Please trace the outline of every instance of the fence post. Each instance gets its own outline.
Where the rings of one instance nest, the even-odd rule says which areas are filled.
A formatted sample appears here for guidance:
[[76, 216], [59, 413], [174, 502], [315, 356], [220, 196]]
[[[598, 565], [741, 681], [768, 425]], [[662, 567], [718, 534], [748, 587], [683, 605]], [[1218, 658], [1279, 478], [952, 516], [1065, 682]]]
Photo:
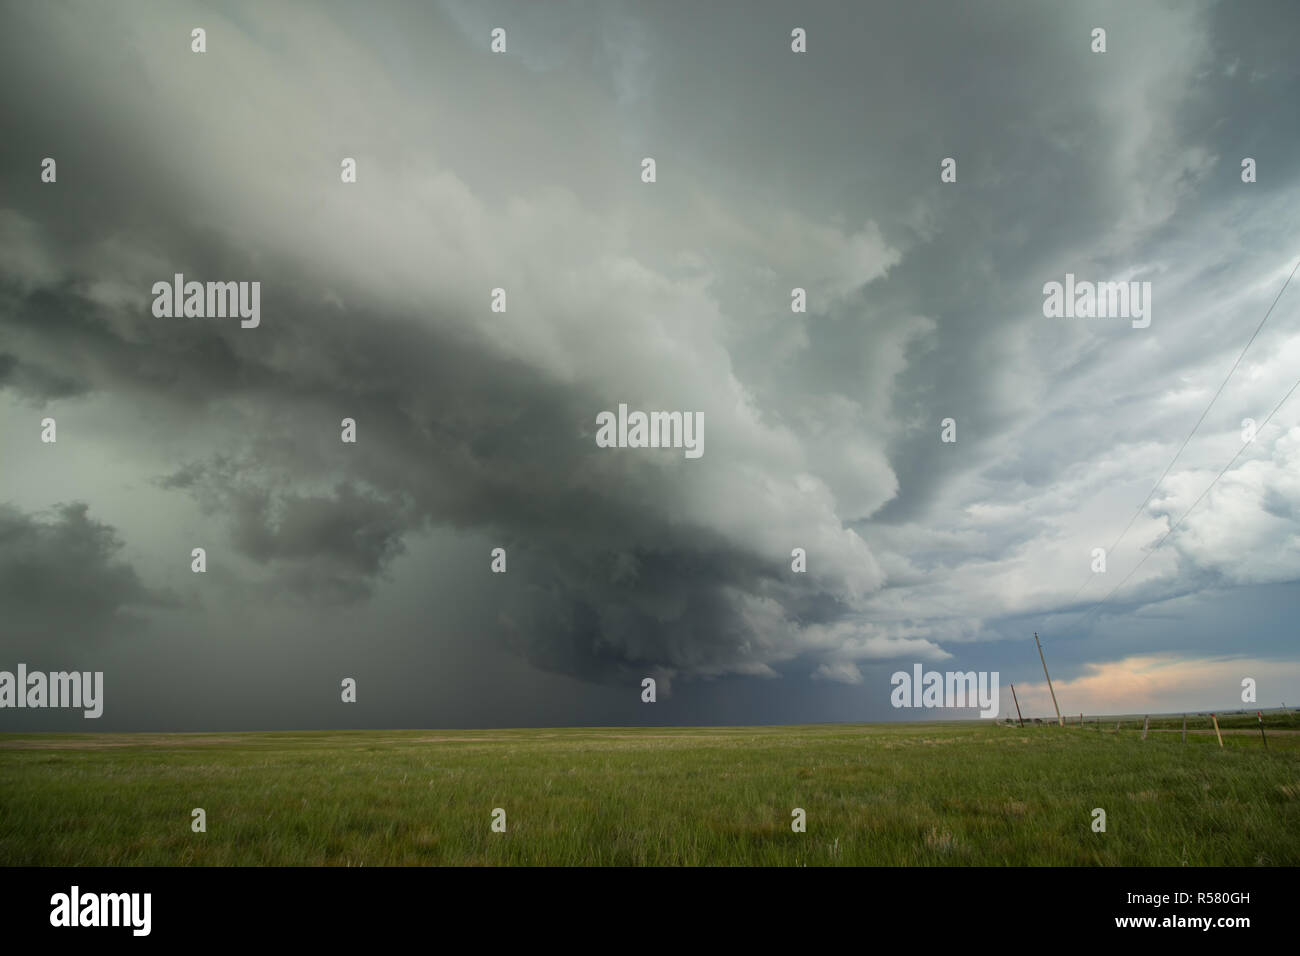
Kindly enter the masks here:
[[1147, 736], [1149, 725], [1149, 715], [1146, 715], [1144, 721], [1141, 739], [1145, 740]]
[[1218, 723], [1216, 714], [1212, 713], [1211, 714], [1212, 719], [1220, 747], [1223, 748], [1223, 743]]

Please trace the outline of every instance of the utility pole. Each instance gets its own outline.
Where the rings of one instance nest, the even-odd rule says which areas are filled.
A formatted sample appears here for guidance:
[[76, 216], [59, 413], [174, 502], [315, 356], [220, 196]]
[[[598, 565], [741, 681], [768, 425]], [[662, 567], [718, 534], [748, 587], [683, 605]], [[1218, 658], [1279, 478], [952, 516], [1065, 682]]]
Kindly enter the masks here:
[[1020, 726], [1022, 729], [1024, 725], [1020, 710], [1014, 688], [1014, 683], [1011, 683], [1011, 687], [1013, 694], [1013, 699], [1015, 703]]
[[1055, 697], [1054, 692], [1048, 671], [1046, 666], [1045, 659], [1037, 633], [1035, 631], [1034, 636], [1040, 655], [1040, 659], [1042, 662], [1045, 676], [1049, 685], [1049, 689], [1058, 718], [1058, 726], [1063, 726], [1063, 720]]

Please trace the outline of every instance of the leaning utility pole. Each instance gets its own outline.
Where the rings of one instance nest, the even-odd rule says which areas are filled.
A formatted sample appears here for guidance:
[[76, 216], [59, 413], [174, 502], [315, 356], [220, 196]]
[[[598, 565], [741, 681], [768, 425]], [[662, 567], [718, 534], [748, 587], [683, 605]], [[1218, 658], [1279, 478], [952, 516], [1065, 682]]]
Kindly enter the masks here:
[[1024, 728], [1023, 718], [1021, 715], [1020, 710], [1014, 688], [1014, 683], [1011, 683], [1011, 687], [1013, 695], [1013, 699], [1015, 702], [1020, 727]]
[[1040, 655], [1040, 659], [1042, 662], [1045, 675], [1048, 683], [1054, 706], [1056, 710], [1058, 718], [1058, 726], [1063, 726], [1063, 720], [1055, 697], [1050, 678], [1047, 669], [1040, 642], [1036, 631], [1034, 636]]

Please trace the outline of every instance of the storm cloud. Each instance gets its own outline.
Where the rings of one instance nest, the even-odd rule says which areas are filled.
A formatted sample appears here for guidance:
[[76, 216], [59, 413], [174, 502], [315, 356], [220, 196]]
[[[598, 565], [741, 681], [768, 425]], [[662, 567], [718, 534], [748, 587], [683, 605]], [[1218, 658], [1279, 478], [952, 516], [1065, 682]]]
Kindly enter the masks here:
[[[887, 671], [919, 660], [1034, 674], [1033, 630], [1057, 645], [1062, 676], [1095, 681], [1113, 662], [1169, 654], [1223, 661], [1202, 608], [1233, 609], [1251, 628], [1250, 660], [1296, 660], [1282, 609], [1300, 573], [1296, 410], [1284, 407], [1204, 501], [1103, 609], [1092, 608], [1179, 518], [1290, 386], [1300, 349], [1293, 288], [1096, 581], [1088, 577], [1093, 548], [1110, 545], [1187, 434], [1296, 261], [1288, 230], [1300, 209], [1294, 112], [1298, 15], [1286, 3], [1239, 9], [1211, 3], [968, 6], [713, 4], [698, 10], [649, 4], [379, 4], [371, 17], [342, 4], [3, 5], [4, 144], [0, 161], [0, 398], [5, 536], [0, 585], [49, 655], [72, 655], [86, 635], [122, 647], [121, 610], [130, 607], [135, 641], [187, 634], [212, 674], [312, 668], [321, 690], [285, 706], [273, 679], [244, 703], [251, 722], [348, 725], [332, 690], [351, 665], [385, 687], [426, 671], [497, 682], [497, 709], [468, 700], [437, 711], [414, 690], [395, 690], [362, 723], [889, 718]], [[1042, 286], [1067, 274], [1153, 283], [1153, 323], [1044, 317]], [[262, 322], [153, 316], [151, 287], [180, 273], [196, 281], [260, 281]], [[619, 407], [702, 413], [706, 453], [596, 446], [596, 415]], [[188, 708], [150, 696], [147, 663], [123, 649], [136, 671], [137, 723], [229, 727], [220, 697]], [[642, 676], [655, 676], [671, 704], [652, 715], [636, 708]], [[792, 27], [808, 30], [808, 53], [790, 52]], [[208, 573], [190, 573], [191, 548], [206, 549]], [[44, 417], [58, 420], [58, 443], [39, 441]], [[508, 31], [506, 54], [488, 50], [495, 26]], [[1244, 156], [1258, 160], [1258, 183], [1241, 182]], [[207, 53], [190, 52], [192, 28], [206, 29]], [[1090, 51], [1095, 26], [1107, 28], [1108, 52]], [[939, 181], [943, 158], [956, 158], [957, 182]], [[57, 183], [41, 182], [43, 158], [57, 159]], [[656, 158], [657, 182], [641, 182], [642, 158]], [[1226, 700], [1237, 680], [1230, 658], [1221, 671]], [[356, 159], [357, 182], [340, 181], [343, 158]], [[496, 547], [508, 554], [507, 574], [489, 570]], [[343, 419], [356, 421], [357, 443], [339, 441]], [[808, 311], [791, 312], [793, 288], [806, 290]]]

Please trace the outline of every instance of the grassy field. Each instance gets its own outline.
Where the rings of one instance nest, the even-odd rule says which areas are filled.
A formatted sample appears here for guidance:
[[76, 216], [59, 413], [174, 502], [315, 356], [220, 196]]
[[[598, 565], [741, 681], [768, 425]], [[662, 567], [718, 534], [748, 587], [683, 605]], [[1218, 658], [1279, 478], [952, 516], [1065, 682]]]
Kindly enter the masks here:
[[[1300, 733], [1271, 732], [1266, 752], [1257, 734], [1228, 734], [1221, 750], [1213, 736], [1152, 733], [1145, 742], [1132, 724], [1119, 734], [1094, 728], [1012, 727], [968, 722], [751, 728], [344, 732], [183, 735], [0, 734], [0, 865], [646, 865], [1294, 865], [1300, 863]], [[191, 832], [191, 809], [206, 809], [207, 833]], [[1107, 811], [1107, 832], [1094, 834], [1090, 825], [1096, 806]], [[791, 811], [806, 810], [807, 832], [791, 832]], [[492, 810], [506, 810], [506, 833], [490, 831]]]

